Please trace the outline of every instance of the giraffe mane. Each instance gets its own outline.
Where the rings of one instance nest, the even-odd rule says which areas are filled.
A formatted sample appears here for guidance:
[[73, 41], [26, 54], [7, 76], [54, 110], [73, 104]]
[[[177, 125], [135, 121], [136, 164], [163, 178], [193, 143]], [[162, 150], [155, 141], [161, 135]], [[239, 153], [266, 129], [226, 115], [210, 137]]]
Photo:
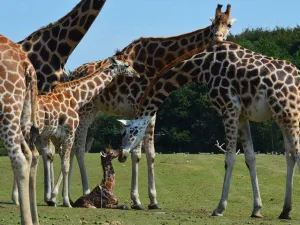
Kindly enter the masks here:
[[190, 32], [178, 35], [166, 37], [141, 37], [137, 39], [136, 39], [130, 43], [130, 44], [123, 48], [121, 52], [123, 52], [128, 48], [134, 45], [140, 41], [144, 40], [155, 41], [161, 41], [175, 40], [179, 39], [183, 37], [189, 36], [195, 33], [197, 33], [206, 29], [211, 26], [211, 25], [204, 28], [203, 28]]
[[177, 58], [170, 63], [164, 67], [158, 72], [157, 72], [151, 80], [150, 83], [145, 90], [144, 93], [141, 98], [139, 103], [138, 108], [136, 115], [137, 115], [140, 113], [141, 107], [144, 102], [146, 97], [149, 93], [149, 92], [159, 79], [161, 77], [172, 68], [184, 60], [185, 60], [193, 56], [194, 55], [202, 52], [208, 48], [213, 46], [216, 44], [222, 44], [224, 43], [237, 45], [238, 44], [228, 41], [212, 41], [211, 43], [202, 46], [192, 50]]

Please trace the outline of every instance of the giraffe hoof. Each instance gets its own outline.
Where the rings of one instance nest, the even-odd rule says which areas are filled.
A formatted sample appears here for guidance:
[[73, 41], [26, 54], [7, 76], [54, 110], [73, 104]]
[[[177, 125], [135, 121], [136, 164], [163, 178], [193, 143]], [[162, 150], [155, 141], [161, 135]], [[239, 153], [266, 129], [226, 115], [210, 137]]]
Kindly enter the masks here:
[[157, 204], [149, 204], [148, 207], [148, 209], [151, 209], [149, 210], [154, 209], [163, 209]]
[[50, 200], [46, 202], [48, 206], [56, 207], [57, 206], [55, 202], [54, 201], [50, 201]]
[[286, 213], [282, 212], [278, 218], [279, 219], [291, 220], [291, 217]]
[[252, 213], [251, 217], [254, 218], [263, 218], [263, 215], [259, 212], [257, 213]]
[[143, 208], [142, 205], [132, 205], [131, 208], [137, 210], [144, 210], [144, 206]]
[[211, 215], [212, 216], [223, 216], [223, 214], [218, 212], [217, 209], [216, 210], [215, 209]]

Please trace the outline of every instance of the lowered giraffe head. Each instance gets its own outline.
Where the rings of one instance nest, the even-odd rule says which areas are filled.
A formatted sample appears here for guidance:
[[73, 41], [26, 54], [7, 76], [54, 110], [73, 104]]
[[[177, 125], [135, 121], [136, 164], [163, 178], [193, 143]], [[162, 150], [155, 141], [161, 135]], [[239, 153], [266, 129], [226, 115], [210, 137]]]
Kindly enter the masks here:
[[142, 116], [132, 120], [119, 120], [123, 125], [123, 127], [121, 131], [122, 139], [122, 145], [123, 157], [127, 157], [127, 155], [126, 154], [130, 152], [133, 148], [135, 148], [142, 139], [144, 137], [146, 129], [149, 123], [153, 117], [151, 116]]
[[217, 41], [221, 41], [226, 40], [227, 37], [230, 31], [230, 29], [232, 25], [236, 20], [237, 19], [231, 19], [230, 16], [231, 10], [231, 6], [229, 3], [225, 12], [224, 13], [221, 11], [222, 5], [218, 4], [217, 8], [216, 9], [215, 18], [211, 17], [210, 18], [213, 27], [214, 39]]

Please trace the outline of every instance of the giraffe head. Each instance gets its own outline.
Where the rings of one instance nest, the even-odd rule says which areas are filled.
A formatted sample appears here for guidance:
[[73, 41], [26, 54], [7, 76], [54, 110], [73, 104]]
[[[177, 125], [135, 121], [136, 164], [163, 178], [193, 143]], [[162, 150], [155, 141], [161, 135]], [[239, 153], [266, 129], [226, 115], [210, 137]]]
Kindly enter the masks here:
[[111, 70], [113, 74], [117, 75], [121, 75], [131, 77], [139, 77], [139, 75], [129, 64], [125, 59], [117, 59], [114, 57], [109, 57], [108, 59], [111, 65], [107, 68], [103, 70]]
[[230, 29], [232, 25], [236, 20], [237, 19], [232, 19], [230, 18], [231, 6], [229, 3], [227, 6], [227, 8], [225, 12], [224, 13], [221, 11], [222, 5], [218, 4], [217, 8], [216, 9], [215, 18], [211, 17], [210, 16], [210, 21], [211, 19], [213, 29], [214, 37], [215, 40], [220, 41], [226, 40], [227, 37], [230, 31]]
[[135, 148], [142, 139], [144, 136], [147, 127], [152, 118], [152, 116], [142, 116], [138, 118], [133, 120], [119, 120], [123, 125], [123, 127], [121, 131], [122, 137], [122, 147], [123, 155], [130, 152], [133, 148]]
[[115, 150], [107, 148], [105, 150], [100, 152], [101, 158], [101, 160], [108, 161], [110, 161], [120, 156], [121, 155], [121, 151], [119, 150]]

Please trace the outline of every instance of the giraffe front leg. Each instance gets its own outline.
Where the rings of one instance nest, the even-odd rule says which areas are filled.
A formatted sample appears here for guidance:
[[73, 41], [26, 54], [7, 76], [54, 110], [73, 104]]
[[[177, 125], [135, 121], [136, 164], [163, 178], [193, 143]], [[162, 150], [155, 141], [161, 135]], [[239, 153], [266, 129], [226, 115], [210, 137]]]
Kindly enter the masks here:
[[70, 134], [66, 137], [62, 144], [62, 163], [61, 168], [62, 166], [63, 182], [63, 205], [70, 208], [72, 207], [70, 203], [69, 194], [68, 179], [70, 163], [70, 153], [72, 149], [73, 139], [74, 141], [74, 135]]
[[72, 152], [74, 151], [79, 166], [81, 177], [83, 192], [83, 196], [84, 196], [90, 193], [89, 185], [85, 163], [85, 151], [87, 135], [89, 125], [91, 121], [84, 120], [79, 122], [79, 125], [76, 131], [76, 134]]
[[222, 192], [221, 198], [218, 207], [213, 211], [212, 216], [221, 216], [223, 215], [223, 211], [226, 209], [229, 191], [231, 180], [233, 168], [235, 163], [236, 153], [237, 134], [238, 132], [238, 116], [233, 117], [232, 114], [234, 113], [228, 113], [226, 117], [224, 118], [224, 122], [226, 138], [225, 169], [225, 175]]
[[48, 146], [49, 148], [48, 141], [48, 137], [40, 137], [38, 141], [38, 147], [41, 151], [43, 161], [44, 169], [44, 200], [47, 204], [47, 205], [51, 206], [53, 205], [51, 202], [51, 192], [52, 188], [51, 181], [51, 167], [52, 153], [49, 151]]
[[240, 121], [239, 125], [240, 137], [241, 141], [244, 151], [245, 158], [245, 162], [250, 173], [253, 195], [253, 210], [251, 216], [252, 217], [258, 218], [262, 218], [263, 217], [260, 211], [262, 206], [262, 202], [261, 200], [258, 181], [256, 169], [256, 160], [253, 145], [250, 129], [249, 122], [248, 120], [244, 121]]
[[150, 204], [148, 205], [148, 209], [161, 209], [161, 208], [157, 202], [156, 195], [155, 179], [154, 168], [155, 155], [154, 140], [154, 129], [156, 116], [154, 116], [151, 121], [146, 130], [144, 140], [143, 138], [144, 144], [144, 146], [147, 160], [148, 172], [148, 195], [150, 200]]
[[141, 146], [142, 142], [140, 142], [135, 149], [133, 149], [131, 154], [132, 164], [132, 172], [131, 191], [131, 198], [133, 202], [133, 203], [131, 207], [133, 209], [139, 210], [143, 210], [145, 208], [143, 208], [139, 198], [138, 185], [138, 168], [139, 162], [141, 158]]

